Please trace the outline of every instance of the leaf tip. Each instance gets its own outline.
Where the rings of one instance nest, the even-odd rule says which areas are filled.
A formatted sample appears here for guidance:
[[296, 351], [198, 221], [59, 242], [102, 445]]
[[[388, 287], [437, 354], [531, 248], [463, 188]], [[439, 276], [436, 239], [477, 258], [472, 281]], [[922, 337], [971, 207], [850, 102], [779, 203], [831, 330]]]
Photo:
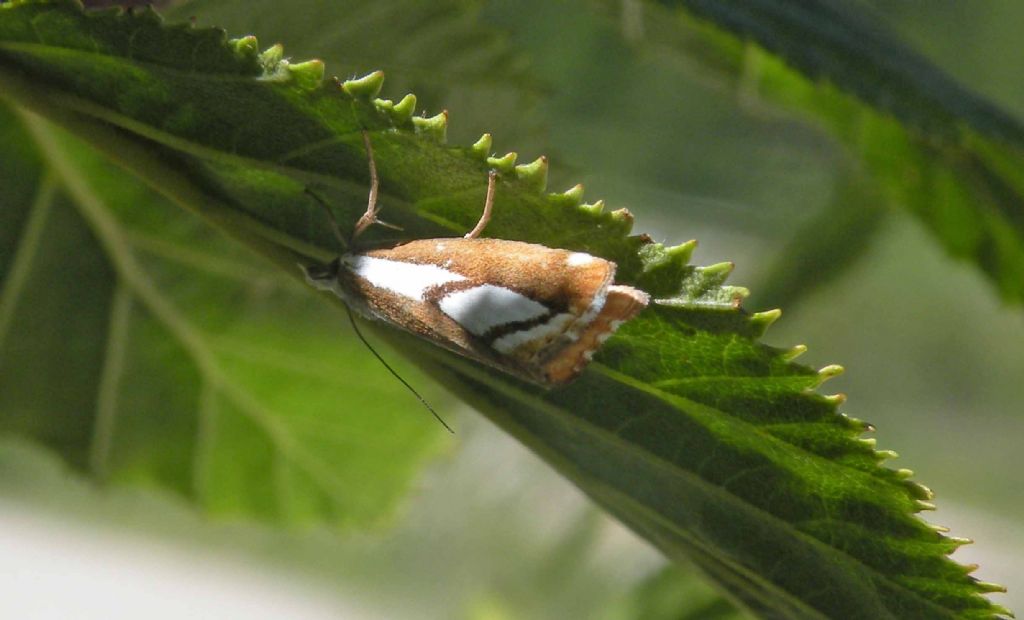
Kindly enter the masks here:
[[[835, 407], [841, 406], [843, 404], [847, 401], [847, 395], [844, 393], [834, 393], [836, 394], [826, 395], [822, 397], [825, 401], [827, 403]], [[859, 420], [851, 419], [858, 430], [865, 430], [866, 425]]]
[[[867, 422], [840, 412], [840, 416], [850, 430], [858, 434], [874, 432], [876, 430], [874, 426]], [[831, 398], [842, 396], [842, 400], [833, 404], [837, 407], [846, 401], [846, 394], [837, 394], [824, 397], [827, 402], [833, 402]]]
[[726, 287], [731, 297], [731, 304], [734, 309], [738, 309], [741, 307], [743, 300], [750, 296], [750, 291], [748, 288], [739, 286]]
[[299, 63], [286, 65], [286, 69], [291, 77], [294, 79], [299, 87], [304, 90], [312, 90], [319, 87], [323, 83], [325, 69], [324, 64], [321, 60], [315, 59]]
[[883, 461], [888, 460], [899, 458], [899, 454], [893, 450], [875, 450], [875, 456], [879, 461]]
[[491, 151], [493, 139], [491, 133], [484, 133], [470, 148], [472, 154], [479, 159], [489, 163], [488, 160]]
[[605, 208], [605, 202], [600, 199], [592, 203], [586, 203], [582, 204], [579, 208], [583, 211], [591, 215], [598, 215], [602, 214]]
[[486, 161], [489, 166], [500, 173], [507, 174], [511, 173], [514, 171], [517, 158], [517, 153], [513, 152], [509, 152], [504, 156], [500, 158], [494, 157], [488, 157]]
[[533, 188], [539, 191], [546, 190], [549, 163], [547, 157], [542, 155], [532, 162], [515, 166], [515, 171], [517, 178], [525, 182]]
[[726, 280], [735, 268], [735, 263], [730, 261], [726, 261], [699, 268], [701, 273], [712, 280], [715, 285], [719, 285]]
[[391, 114], [393, 122], [397, 125], [403, 125], [409, 122], [414, 114], [417, 102], [415, 94], [409, 93], [402, 98], [399, 102], [392, 107]]
[[279, 43], [273, 45], [262, 52], [258, 57], [259, 62], [263, 65], [264, 69], [267, 73], [271, 73], [275, 72], [279, 64], [283, 58], [284, 50], [283, 46]]
[[582, 203], [584, 192], [584, 187], [582, 184], [578, 184], [560, 194], [563, 200], [570, 206], [575, 207], [579, 207]]
[[778, 308], [776, 309], [754, 313], [750, 315], [749, 319], [751, 323], [755, 328], [758, 337], [763, 336], [766, 331], [782, 316], [782, 310]]
[[344, 92], [353, 98], [358, 99], [371, 99], [376, 97], [379, 93], [382, 87], [384, 80], [384, 71], [377, 70], [362, 77], [346, 80], [342, 83], [341, 87]]
[[[901, 468], [894, 471], [898, 479], [904, 480], [908, 480], [914, 476], [914, 471], [910, 469], [906, 468]], [[949, 532], [948, 528], [943, 528], [940, 530], [936, 529], [938, 531], [942, 531]]]
[[433, 139], [440, 143], [446, 142], [447, 137], [448, 117], [448, 113], [446, 109], [438, 114], [431, 117], [413, 116], [412, 120], [415, 132]]
[[687, 264], [691, 259], [693, 253], [698, 246], [698, 242], [695, 238], [690, 240], [685, 242], [665, 249], [666, 254], [671, 258], [683, 264]]
[[634, 217], [628, 209], [624, 208], [620, 208], [610, 213], [610, 217], [616, 222], [623, 226], [626, 233], [632, 230], [634, 219]]
[[237, 56], [244, 59], [259, 59], [258, 39], [252, 35], [247, 36], [230, 40], [229, 44]]
[[783, 361], [789, 362], [794, 360], [808, 351], [807, 345], [799, 344], [788, 349], [781, 351], [780, 356]]
[[[935, 511], [937, 508], [935, 504], [928, 501], [918, 499], [914, 500], [915, 512], [926, 511]], [[953, 536], [948, 539], [954, 542], [958, 540], [966, 540], [967, 542], [961, 544], [968, 544], [973, 541], [966, 539], [958, 539]]]
[[977, 581], [975, 585], [982, 593], [1007, 593], [1007, 588], [1003, 585], [990, 582]]
[[933, 491], [928, 487], [922, 484], [909, 480], [904, 480], [903, 484], [914, 499], [928, 501], [934, 499], [935, 496]]
[[837, 364], [831, 364], [822, 368], [817, 371], [818, 381], [814, 387], [817, 388], [825, 382], [844, 373], [845, 372], [845, 368]]
[[410, 122], [415, 110], [417, 100], [414, 94], [408, 94], [396, 104], [391, 99], [374, 99], [374, 104], [378, 109], [389, 117], [393, 125], [397, 127], [406, 125]]

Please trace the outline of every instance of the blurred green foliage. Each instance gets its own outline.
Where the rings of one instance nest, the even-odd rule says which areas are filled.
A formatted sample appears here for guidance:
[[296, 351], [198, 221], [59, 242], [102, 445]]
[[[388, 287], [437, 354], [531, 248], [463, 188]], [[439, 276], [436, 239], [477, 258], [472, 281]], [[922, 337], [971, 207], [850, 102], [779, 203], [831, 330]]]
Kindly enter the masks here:
[[[325, 35], [321, 46], [301, 35], [328, 17], [295, 10], [284, 20], [257, 11], [241, 12], [230, 3], [194, 3], [177, 10], [231, 29], [307, 46], [310, 54], [349, 63], [354, 74], [383, 65], [390, 77], [408, 81], [429, 109], [464, 107], [452, 129], [463, 144], [502, 121], [511, 128], [496, 135], [503, 144], [519, 131], [515, 144], [552, 144], [556, 165], [551, 176], [567, 188], [578, 177], [556, 167], [565, 158], [587, 173], [589, 192], [636, 205], [643, 230], [657, 229], [668, 238], [699, 237], [714, 259], [739, 258], [741, 271], [769, 263], [787, 241], [808, 252], [787, 254], [790, 266], [818, 258], [832, 261], [836, 282], [819, 275], [780, 297], [802, 300], [797, 317], [782, 323], [778, 341], [805, 340], [827, 360], [842, 359], [853, 372], [845, 380], [864, 416], [885, 430], [886, 443], [898, 446], [925, 479], [942, 481], [939, 490], [998, 512], [1013, 513], [1019, 477], [990, 475], [1012, 460], [1021, 423], [1015, 413], [1014, 378], [1024, 371], [1020, 314], [1000, 309], [974, 273], [948, 262], [931, 242], [898, 217], [833, 226], [834, 235], [821, 236], [819, 222], [843, 223], [827, 211], [856, 204], [873, 191], [849, 173], [847, 155], [798, 114], [775, 115], [770, 99], [750, 106], [751, 91], [741, 84], [731, 91], [695, 78], [680, 51], [650, 48], [621, 36], [621, 23], [584, 5], [554, 6], [549, 3], [487, 3], [482, 12], [451, 6], [450, 13], [470, 34], [483, 19], [489, 32], [508, 32], [481, 63], [466, 60], [467, 70], [444, 67], [443, 58], [464, 58], [466, 49], [484, 47], [469, 34], [465, 48], [457, 48], [458, 36], [407, 42], [406, 57], [390, 68], [369, 52], [375, 44], [396, 46], [381, 32], [399, 28], [400, 3], [379, 3], [363, 22]], [[99, 358], [65, 378], [79, 390], [46, 391], [50, 372], [35, 372], [30, 364], [3, 396], [37, 406], [78, 393], [87, 402], [103, 360]], [[309, 338], [271, 344], [274, 350], [294, 343], [304, 366], [309, 346], [322, 348], [325, 373], [359, 354], [341, 337], [329, 344], [323, 335], [344, 329], [332, 312], [309, 320]], [[184, 275], [149, 231], [175, 228], [146, 210], [131, 239], [174, 285], [197, 278], [194, 260]], [[123, 475], [169, 481], [195, 494], [182, 451], [172, 446], [165, 455], [150, 450]], [[260, 294], [270, 308], [281, 304], [272, 283], [247, 293], [224, 287], [222, 273], [213, 284], [183, 293], [190, 309], [195, 299]], [[71, 286], [104, 280], [103, 265], [77, 260], [75, 273], [59, 268], [68, 260], [56, 257], [43, 273], [65, 273]], [[30, 151], [10, 173], [11, 196], [43, 187]], [[89, 293], [106, 302], [88, 306], [98, 327], [118, 306], [118, 294], [107, 287], [91, 286]], [[218, 262], [250, 281], [253, 257], [234, 247]], [[402, 419], [380, 424], [404, 424], [410, 413], [373, 394], [358, 409], [365, 412], [372, 403]], [[984, 32], [998, 31], [1005, 21], [982, 19], [986, 11], [975, 11], [965, 23]], [[272, 379], [237, 364], [231, 370], [259, 384], [280, 385], [281, 369]], [[25, 230], [25, 214], [5, 208], [2, 231]], [[73, 402], [59, 405], [72, 422], [61, 431], [86, 434]], [[316, 411], [332, 410], [332, 422], [352, 429], [359, 423], [334, 415], [333, 404], [345, 397], [325, 397]], [[253, 322], [239, 340], [250, 342], [268, 337], [268, 326]], [[48, 231], [39, 238], [87, 249], [93, 240], [63, 240]], [[126, 205], [153, 200], [138, 189], [118, 198]], [[388, 378], [371, 371], [390, 400], [407, 398], [392, 391]], [[416, 442], [409, 461], [428, 455], [436, 444]], [[65, 205], [62, 218], [69, 234], [82, 229]], [[104, 334], [104, 327], [91, 328], [65, 324], [68, 333]], [[150, 354], [143, 334], [125, 330], [130, 342]], [[920, 40], [938, 41], [907, 15]], [[960, 19], [950, 19], [942, 35], [959, 34]], [[367, 466], [373, 468], [376, 447], [366, 440]], [[656, 600], [647, 584], [637, 594], [644, 602]], [[527, 123], [512, 120], [523, 107], [531, 110]], [[778, 273], [793, 275], [791, 266], [768, 278], [780, 290]], [[504, 603], [480, 604], [480, 610], [505, 609]], [[415, 463], [395, 478], [401, 484], [415, 469]], [[53, 194], [53, 212], [61, 214], [61, 196]], [[78, 345], [95, 356], [101, 343]], [[46, 280], [25, 276], [26, 289]], [[828, 253], [829, 242], [843, 246], [843, 252]], [[507, 113], [494, 110], [494, 102], [510, 106]], [[457, 84], [454, 90], [437, 88], [443, 81]], [[78, 312], [75, 320], [90, 321], [90, 313]], [[957, 8], [928, 6], [940, 14]], [[431, 23], [421, 15], [409, 24]], [[19, 347], [32, 352], [38, 340]], [[799, 223], [807, 233], [793, 238]], [[56, 329], [46, 337], [63, 339]]]
[[[40, 180], [36, 198], [6, 205], [4, 217], [27, 220], [12, 250], [4, 291], [3, 372], [0, 379], [0, 400], [7, 432], [34, 439], [59, 451], [69, 462], [103, 480], [171, 488], [215, 514], [301, 521], [326, 512], [338, 524], [370, 524], [386, 515], [422, 462], [440, 448], [439, 434], [429, 418], [406, 415], [385, 376], [360, 377], [337, 369], [369, 363], [336, 316], [305, 295], [305, 289], [263, 260], [206, 227], [197, 219], [173, 210], [148, 190], [64, 135], [65, 170], [80, 180], [70, 198], [55, 188], [52, 176]], [[4, 173], [39, 179], [31, 156], [20, 162], [5, 158]], [[117, 280], [111, 265], [148, 283]], [[5, 128], [15, 131], [22, 126], [7, 110]], [[391, 431], [375, 439], [382, 423]], [[25, 135], [15, 137], [18, 144], [31, 143]]]

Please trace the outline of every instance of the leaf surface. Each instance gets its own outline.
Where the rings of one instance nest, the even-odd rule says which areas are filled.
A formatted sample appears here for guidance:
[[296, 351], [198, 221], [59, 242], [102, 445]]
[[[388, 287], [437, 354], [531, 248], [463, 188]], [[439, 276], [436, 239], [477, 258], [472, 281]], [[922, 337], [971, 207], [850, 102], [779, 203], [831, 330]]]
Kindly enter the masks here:
[[[748, 0], [724, 3], [705, 0], [661, 0], [657, 4], [673, 9], [668, 16], [662, 8], [650, 16], [651, 40], [670, 45], [699, 60], [699, 73], [735, 86], [745, 101], [752, 104], [760, 98], [798, 111], [818, 122], [845, 145], [867, 175], [868, 191], [889, 204], [911, 210], [952, 256], [969, 261], [986, 274], [1005, 301], [1018, 304], [1024, 301], [1024, 190], [1019, 171], [1024, 169], [1024, 124], [957, 82], [902, 43], [867, 13], [846, 3], [827, 0], [794, 3], [783, 0]], [[797, 241], [793, 247], [805, 252], [814, 243]]]
[[[658, 301], [606, 344], [587, 373], [567, 388], [547, 391], [512, 379], [383, 325], [376, 332], [551, 463], [599, 503], [672, 557], [693, 562], [743, 604], [766, 618], [990, 618], [999, 611], [979, 594], [992, 589], [946, 557], [958, 544], [916, 518], [931, 492], [878, 462], [889, 455], [858, 437], [868, 426], [836, 412], [843, 398], [819, 396], [813, 391], [838, 368], [815, 371], [791, 362], [803, 349], [779, 350], [757, 342], [779, 313], [748, 314], [738, 306], [745, 290], [724, 285], [732, 265], [690, 266], [691, 243], [670, 249], [629, 234], [631, 215], [581, 204], [581, 189], [545, 194], [546, 160], [515, 166], [515, 156], [491, 157], [489, 135], [472, 147], [445, 146], [446, 116], [414, 117], [414, 105], [376, 99], [381, 75], [339, 84], [322, 80], [323, 64], [286, 62], [279, 47], [258, 54], [255, 38], [227, 41], [221, 31], [163, 25], [149, 12], [85, 14], [68, 2], [26, 2], [0, 8], [0, 84], [7, 98], [67, 127], [171, 198], [299, 277], [295, 264], [328, 260], [336, 250], [325, 218], [303, 191], [311, 185], [328, 194], [343, 226], [351, 226], [365, 206], [367, 175], [360, 130], [368, 129], [375, 147], [385, 213], [405, 231], [372, 230], [374, 241], [459, 235], [472, 227], [479, 215], [489, 167], [503, 174], [488, 235], [589, 252], [619, 263], [619, 280], [648, 290]], [[76, 196], [51, 128], [30, 117], [26, 122], [41, 150]], [[303, 441], [336, 442], [345, 436], [346, 419]]]
[[[385, 377], [369, 381], [350, 370], [366, 362], [361, 348], [344, 334], [344, 325], [271, 264], [210, 230], [195, 218], [169, 209], [148, 190], [33, 116], [25, 120], [40, 147], [39, 158], [20, 158], [8, 148], [0, 175], [36, 179], [35, 197], [26, 186], [23, 197], [6, 205], [3, 216], [19, 220], [3, 272], [0, 331], [0, 430], [32, 438], [59, 451], [68, 462], [104, 481], [153, 485], [183, 496], [215, 515], [256, 517], [281, 522], [330, 521], [340, 525], [369, 524], [387, 515], [423, 461], [441, 447], [438, 431], [429, 420], [405, 414]], [[0, 110], [12, 144], [30, 144], [10, 110]]]

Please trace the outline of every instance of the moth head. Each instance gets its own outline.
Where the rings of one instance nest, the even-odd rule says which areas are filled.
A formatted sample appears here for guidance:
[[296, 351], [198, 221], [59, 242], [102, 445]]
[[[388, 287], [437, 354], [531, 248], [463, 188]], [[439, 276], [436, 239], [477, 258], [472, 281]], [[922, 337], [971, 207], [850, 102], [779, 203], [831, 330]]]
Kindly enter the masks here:
[[300, 265], [309, 283], [318, 289], [333, 290], [335, 285], [340, 268], [341, 262], [340, 256], [326, 264]]

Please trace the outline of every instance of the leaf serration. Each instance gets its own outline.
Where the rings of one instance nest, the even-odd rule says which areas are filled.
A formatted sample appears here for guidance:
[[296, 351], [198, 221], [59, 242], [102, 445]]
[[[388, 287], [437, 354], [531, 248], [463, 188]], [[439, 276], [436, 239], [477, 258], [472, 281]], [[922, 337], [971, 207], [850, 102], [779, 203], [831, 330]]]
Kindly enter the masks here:
[[382, 111], [390, 117], [392, 123], [397, 127], [401, 127], [410, 123], [415, 111], [417, 100], [416, 96], [410, 93], [403, 97], [397, 104], [389, 99], [375, 99], [374, 103], [378, 109]]
[[516, 152], [510, 152], [502, 157], [488, 157], [486, 161], [490, 167], [503, 174], [510, 174], [514, 172], [517, 158], [518, 156]]
[[528, 186], [539, 192], [543, 192], [546, 188], [547, 184], [548, 168], [548, 161], [547, 157], [542, 155], [532, 162], [515, 166], [515, 172], [518, 180], [525, 182]]
[[341, 87], [342, 91], [349, 95], [354, 99], [365, 101], [369, 101], [375, 98], [380, 92], [382, 88], [385, 76], [383, 71], [377, 70], [358, 78], [349, 79], [342, 82]]
[[306, 91], [312, 91], [320, 87], [323, 83], [325, 68], [324, 64], [321, 60], [315, 59], [295, 64], [290, 63], [283, 65], [285, 69], [296, 83], [299, 88]]
[[486, 162], [489, 162], [493, 139], [491, 133], [484, 133], [470, 148], [471, 154], [477, 158]]
[[448, 113], [447, 109], [431, 117], [413, 116], [411, 120], [416, 133], [430, 138], [441, 144], [445, 143], [447, 139]]
[[558, 195], [561, 199], [565, 201], [567, 205], [573, 208], [579, 208], [582, 204], [584, 193], [584, 187], [582, 184], [578, 184]]

